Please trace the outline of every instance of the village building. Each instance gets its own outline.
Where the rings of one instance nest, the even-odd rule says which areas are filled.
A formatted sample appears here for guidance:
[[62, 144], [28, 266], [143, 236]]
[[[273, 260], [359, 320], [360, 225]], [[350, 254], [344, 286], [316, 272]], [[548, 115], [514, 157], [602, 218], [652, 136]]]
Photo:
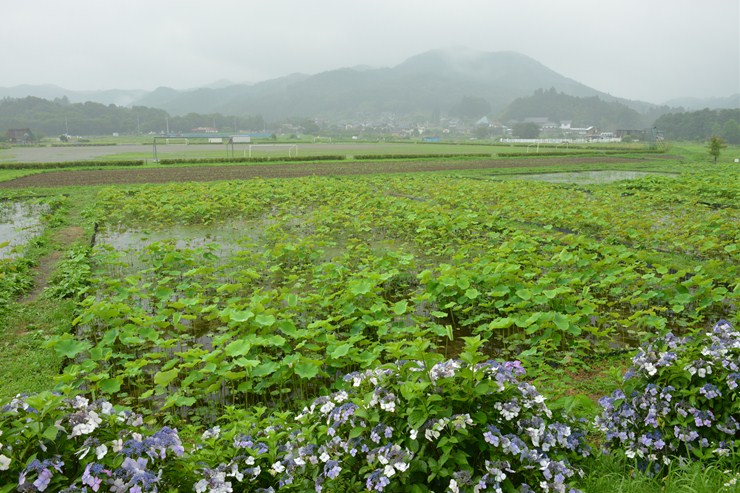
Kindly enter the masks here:
[[18, 144], [26, 144], [31, 143], [36, 141], [36, 138], [29, 128], [24, 128], [22, 129], [9, 129], [6, 133], [6, 140], [11, 143]]

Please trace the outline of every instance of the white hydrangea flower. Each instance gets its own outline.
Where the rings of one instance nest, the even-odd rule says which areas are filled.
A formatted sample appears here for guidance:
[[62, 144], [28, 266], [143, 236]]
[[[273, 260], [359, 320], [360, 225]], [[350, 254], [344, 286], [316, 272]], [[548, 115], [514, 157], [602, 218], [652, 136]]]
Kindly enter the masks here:
[[207, 479], [203, 479], [194, 484], [194, 491], [197, 493], [202, 493], [206, 491], [208, 484]]
[[380, 405], [381, 409], [382, 409], [388, 412], [394, 412], [395, 410], [395, 401], [390, 400], [392, 401], [381, 401]]
[[102, 420], [95, 411], [90, 411], [87, 416], [87, 419], [84, 421], [75, 425], [72, 430], [71, 437], [89, 434], [93, 432], [102, 422]]
[[101, 459], [107, 454], [108, 450], [107, 446], [104, 444], [99, 445], [95, 450], [97, 459], [99, 460]]
[[214, 426], [214, 427], [203, 432], [202, 437], [204, 440], [212, 438], [218, 438], [220, 435], [221, 429], [220, 431], [220, 426]]
[[448, 487], [449, 491], [450, 491], [453, 493], [459, 493], [459, 491], [460, 491], [456, 480], [455, 479], [451, 479]]
[[427, 440], [432, 441], [436, 439], [440, 436], [440, 432], [436, 431], [431, 428], [430, 428], [425, 431], [425, 436]]

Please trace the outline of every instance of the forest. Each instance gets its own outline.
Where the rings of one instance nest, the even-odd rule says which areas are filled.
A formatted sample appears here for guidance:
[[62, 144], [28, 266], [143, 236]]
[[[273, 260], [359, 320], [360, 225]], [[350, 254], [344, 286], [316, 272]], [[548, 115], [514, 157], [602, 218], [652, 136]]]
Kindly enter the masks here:
[[[264, 129], [267, 123], [261, 115], [226, 116], [219, 113], [200, 114], [196, 112], [174, 117], [164, 110], [142, 106], [125, 107], [92, 102], [72, 103], [66, 98], [58, 98], [53, 101], [35, 97], [0, 99], [0, 139], [5, 138], [5, 131], [14, 128], [30, 128], [36, 136], [79, 135], [140, 134], [169, 132], [184, 133], [198, 127], [212, 127], [224, 132], [256, 131]], [[505, 124], [523, 120], [528, 117], [547, 117], [551, 122], [570, 121], [573, 127], [594, 126], [602, 130], [657, 128], [669, 140], [703, 141], [717, 135], [730, 144], [740, 144], [740, 109], [703, 110], [686, 112], [679, 108], [669, 112], [667, 107], [655, 107], [646, 113], [640, 113], [619, 102], [606, 102], [597, 97], [578, 98], [551, 90], [538, 90], [531, 96], [514, 100], [495, 120]], [[483, 104], [486, 100], [465, 97], [462, 102]], [[311, 122], [304, 117], [301, 122]], [[463, 112], [462, 103], [459, 112]]]
[[712, 135], [720, 137], [729, 144], [740, 144], [740, 109], [722, 109], [718, 110], [704, 109], [699, 111], [678, 113], [668, 113], [658, 118], [654, 125], [664, 133], [665, 137], [674, 140], [705, 140]]
[[181, 116], [171, 116], [164, 110], [141, 106], [126, 107], [89, 102], [81, 103], [71, 103], [65, 98], [58, 98], [52, 101], [35, 97], [27, 97], [18, 99], [5, 98], [0, 101], [0, 138], [3, 138], [7, 129], [16, 128], [30, 128], [36, 136], [79, 135], [144, 134], [166, 132], [189, 132], [196, 127], [215, 127], [225, 131], [244, 130], [263, 130], [264, 122], [261, 116], [229, 117], [218, 114], [200, 114], [192, 113]]

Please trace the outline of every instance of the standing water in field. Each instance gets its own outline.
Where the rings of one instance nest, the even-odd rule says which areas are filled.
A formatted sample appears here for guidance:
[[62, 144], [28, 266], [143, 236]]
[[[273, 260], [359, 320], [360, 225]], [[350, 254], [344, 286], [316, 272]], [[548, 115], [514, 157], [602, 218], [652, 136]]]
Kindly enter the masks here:
[[41, 222], [41, 218], [42, 214], [45, 210], [46, 206], [36, 203], [12, 202], [0, 202], [0, 259], [14, 258], [20, 255], [19, 250], [29, 241], [34, 237], [39, 235], [42, 229]]
[[624, 180], [632, 180], [654, 175], [665, 176], [678, 176], [674, 173], [667, 173], [636, 171], [612, 170], [610, 171], [588, 171], [568, 172], [546, 173], [522, 174], [510, 175], [495, 175], [495, 177], [505, 179], [542, 181], [553, 183], [599, 184], [609, 183]]

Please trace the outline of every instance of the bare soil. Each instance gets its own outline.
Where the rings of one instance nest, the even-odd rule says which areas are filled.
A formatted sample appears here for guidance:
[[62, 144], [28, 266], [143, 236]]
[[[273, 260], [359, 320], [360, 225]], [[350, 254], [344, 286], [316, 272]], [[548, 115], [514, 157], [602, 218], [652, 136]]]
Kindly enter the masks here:
[[84, 237], [84, 228], [77, 226], [70, 226], [57, 231], [54, 237], [54, 242], [60, 244], [58, 248], [39, 260], [38, 264], [35, 268], [34, 284], [34, 288], [21, 299], [21, 303], [31, 303], [37, 300], [48, 285], [50, 279], [67, 246]]

